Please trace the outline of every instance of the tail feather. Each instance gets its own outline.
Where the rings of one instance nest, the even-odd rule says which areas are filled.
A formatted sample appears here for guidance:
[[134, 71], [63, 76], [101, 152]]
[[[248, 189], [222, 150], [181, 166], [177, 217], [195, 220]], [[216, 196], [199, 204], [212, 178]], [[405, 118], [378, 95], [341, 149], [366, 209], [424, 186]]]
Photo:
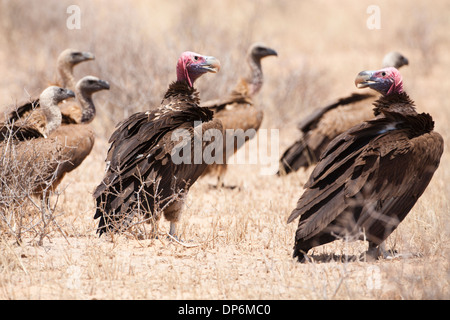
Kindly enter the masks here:
[[288, 174], [292, 172], [296, 171], [303, 167], [307, 167], [316, 162], [315, 156], [313, 152], [309, 149], [303, 138], [297, 141], [291, 146], [286, 150], [280, 159], [280, 168], [276, 175]]

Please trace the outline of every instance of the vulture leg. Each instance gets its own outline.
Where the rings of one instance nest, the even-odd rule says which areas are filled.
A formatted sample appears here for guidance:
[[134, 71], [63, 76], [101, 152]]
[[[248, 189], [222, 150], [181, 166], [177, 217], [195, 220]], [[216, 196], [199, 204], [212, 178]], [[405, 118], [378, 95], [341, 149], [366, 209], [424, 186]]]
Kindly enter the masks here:
[[232, 190], [236, 189], [236, 187], [239, 191], [240, 189], [241, 188], [235, 185], [226, 185], [224, 181], [224, 179], [225, 173], [227, 169], [226, 165], [218, 165], [216, 171], [217, 169], [216, 173], [218, 174], [217, 178], [217, 182], [216, 185], [210, 185], [210, 188], [215, 189], [220, 189], [222, 188]]
[[177, 239], [178, 241], [178, 239], [176, 235], [176, 231], [177, 227], [176, 229], [177, 222], [172, 221], [171, 220], [170, 225], [169, 235]]
[[395, 252], [390, 250], [386, 250], [385, 243], [386, 242], [382, 242], [382, 243], [378, 245], [372, 242], [369, 242], [369, 247], [368, 249], [363, 255], [367, 261], [375, 261], [381, 258], [382, 259], [391, 259], [397, 256]]
[[382, 242], [378, 247], [373, 243], [369, 243], [369, 246], [368, 251], [363, 254], [367, 260], [368, 261], [374, 261], [378, 259], [385, 259], [406, 258], [410, 258], [414, 256], [420, 256], [420, 253], [419, 255], [408, 253], [399, 253], [395, 250], [386, 250], [385, 246], [385, 242]]
[[184, 199], [180, 200], [175, 201], [165, 209], [164, 210], [164, 215], [166, 219], [170, 222], [169, 237], [170, 238], [174, 238], [179, 241], [180, 241], [177, 234], [177, 224], [179, 221], [181, 217], [182, 211], [184, 204]]

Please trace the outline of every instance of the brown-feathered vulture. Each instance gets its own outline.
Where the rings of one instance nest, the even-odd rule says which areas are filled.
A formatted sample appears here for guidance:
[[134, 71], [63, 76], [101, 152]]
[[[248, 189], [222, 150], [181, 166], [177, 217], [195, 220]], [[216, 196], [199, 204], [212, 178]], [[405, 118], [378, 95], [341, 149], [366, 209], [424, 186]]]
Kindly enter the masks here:
[[[71, 90], [75, 91], [76, 82], [74, 76], [73, 72], [73, 68], [80, 63], [85, 61], [94, 60], [95, 58], [94, 54], [87, 52], [83, 52], [73, 49], [66, 49], [61, 52], [57, 59], [57, 73], [59, 79], [55, 85], [60, 87], [67, 88]], [[7, 117], [7, 122], [16, 121], [20, 118], [24, 118], [34, 109], [39, 108], [39, 99], [33, 99], [26, 103], [22, 103], [14, 107], [14, 110], [9, 113]]]
[[425, 190], [439, 164], [443, 149], [443, 140], [440, 134], [433, 131], [434, 123], [430, 114], [417, 113], [414, 104], [403, 89], [402, 78], [397, 69], [391, 67], [375, 71], [363, 71], [357, 76], [355, 83], [358, 88], [370, 87], [383, 95], [374, 103], [375, 111], [378, 116], [353, 127], [335, 138], [327, 147], [305, 186], [305, 190], [288, 219], [289, 223], [300, 217], [295, 237], [294, 256], [302, 261], [311, 248], [339, 239], [351, 240], [366, 239], [369, 243], [368, 257], [377, 257], [380, 253], [380, 245], [396, 228], [405, 217]]
[[[52, 138], [47, 138], [56, 131], [61, 124], [61, 114], [58, 105], [63, 100], [75, 97], [74, 91], [67, 89], [54, 86], [50, 86], [40, 94], [41, 107], [35, 110], [25, 119], [2, 126], [0, 137], [2, 141], [0, 145], [0, 149], [2, 160], [0, 167], [2, 174], [2, 181], [9, 189], [8, 182], [10, 179], [17, 180], [18, 176], [25, 175], [35, 178], [31, 186], [24, 186], [29, 190], [42, 197], [44, 191], [50, 191], [49, 187], [54, 180], [56, 171], [60, 164], [67, 160], [63, 151], [63, 146], [59, 142]], [[11, 170], [5, 170], [5, 166], [10, 166]], [[22, 172], [15, 172], [16, 168], [20, 168]]]
[[[217, 72], [220, 67], [219, 61], [212, 56], [205, 56], [192, 52], [184, 52], [179, 59], [177, 65], [177, 80], [170, 84], [159, 108], [137, 113], [119, 124], [109, 140], [111, 144], [107, 154], [107, 170], [103, 180], [94, 191], [97, 207], [94, 218], [99, 220], [97, 232], [100, 236], [107, 231], [124, 231], [134, 216], [139, 215], [150, 218], [154, 229], [162, 214], [170, 223], [170, 235], [176, 235], [176, 223], [180, 218], [185, 197], [189, 189], [203, 172], [207, 165], [203, 160], [193, 159], [199, 156], [196, 151], [199, 135], [203, 136], [207, 130], [215, 130], [221, 134], [222, 126], [219, 120], [213, 119], [213, 112], [200, 106], [198, 91], [193, 87], [194, 81], [207, 72]], [[181, 144], [176, 132], [187, 134], [186, 144], [180, 152]], [[187, 161], [174, 161], [174, 155], [188, 155]], [[201, 140], [200, 151], [205, 151], [206, 143]]]
[[221, 163], [213, 163], [208, 166], [203, 175], [213, 174], [218, 176], [218, 182], [217, 186], [223, 186], [223, 177], [227, 168], [227, 158], [231, 156], [248, 140], [254, 137], [256, 131], [260, 128], [263, 118], [263, 111], [256, 107], [253, 101], [254, 96], [261, 90], [264, 78], [261, 64], [261, 60], [265, 57], [270, 56], [277, 56], [277, 52], [261, 43], [256, 43], [251, 45], [247, 52], [247, 61], [249, 68], [247, 75], [239, 79], [234, 89], [226, 97], [202, 103], [202, 106], [214, 111], [214, 118], [221, 120], [224, 130], [225, 136]]
[[58, 104], [62, 101], [69, 98], [75, 97], [75, 93], [71, 90], [55, 86], [50, 86], [43, 91], [40, 96], [41, 103], [41, 107], [34, 110], [24, 118], [19, 119], [4, 123], [1, 127], [0, 132], [1, 130], [0, 140], [3, 141], [9, 139], [10, 137], [14, 140], [25, 140], [42, 137], [46, 138], [60, 126], [62, 121], [62, 116]]
[[78, 65], [79, 63], [95, 59], [94, 54], [89, 52], [84, 52], [77, 50], [69, 48], [61, 52], [57, 60], [57, 68], [58, 74], [60, 79], [58, 83], [61, 87], [68, 88], [75, 91], [76, 82], [77, 83], [74, 77], [73, 70], [74, 66]]
[[[302, 134], [301, 138], [287, 148], [280, 159], [280, 168], [277, 174], [279, 175], [288, 174], [316, 163], [320, 157], [321, 153], [325, 150], [329, 142], [338, 135], [355, 125], [372, 118], [374, 114], [371, 106], [377, 98], [376, 94], [368, 92], [369, 93], [354, 93], [349, 96], [339, 99], [338, 101], [327, 106], [316, 110], [299, 123], [298, 127]], [[382, 62], [382, 67], [394, 67], [398, 69], [404, 65], [408, 65], [408, 61], [404, 56], [397, 52], [390, 52], [384, 58]]]
[[62, 115], [62, 125], [50, 134], [49, 137], [59, 142], [64, 147], [60, 152], [67, 161], [63, 162], [58, 168], [52, 186], [53, 191], [59, 185], [66, 173], [71, 172], [79, 166], [90, 153], [94, 145], [95, 139], [95, 135], [93, 130], [89, 124], [94, 119], [96, 112], [92, 96], [95, 93], [102, 90], [109, 90], [110, 87], [108, 82], [93, 76], [85, 76], [77, 82], [75, 91], [78, 102], [72, 101], [63, 104], [64, 113]]

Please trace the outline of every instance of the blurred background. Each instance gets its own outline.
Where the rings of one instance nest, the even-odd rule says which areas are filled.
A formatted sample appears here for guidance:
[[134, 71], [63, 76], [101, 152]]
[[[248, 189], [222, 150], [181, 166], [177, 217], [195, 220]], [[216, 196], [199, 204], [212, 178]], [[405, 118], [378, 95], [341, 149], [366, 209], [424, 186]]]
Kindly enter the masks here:
[[[115, 124], [134, 112], [157, 107], [169, 83], [175, 79], [175, 64], [181, 52], [189, 50], [217, 57], [222, 63], [221, 73], [202, 78], [197, 84], [202, 100], [216, 98], [230, 91], [239, 76], [246, 71], [245, 53], [251, 43], [260, 41], [277, 50], [279, 57], [263, 60], [265, 83], [257, 102], [266, 112], [264, 126], [285, 130], [288, 136], [299, 120], [313, 109], [355, 91], [354, 78], [360, 70], [380, 68], [384, 54], [393, 50], [399, 51], [409, 59], [410, 65], [402, 70], [406, 89], [421, 111], [431, 112], [437, 119], [437, 128], [448, 133], [449, 101], [445, 99], [450, 82], [446, 73], [450, 68], [450, 42], [448, 31], [450, 27], [450, 3], [444, 0], [431, 3], [424, 1], [295, 1], [243, 0], [138, 1], [101, 0], [95, 1], [72, 0], [68, 1], [0, 0], [0, 107], [4, 107], [37, 95], [50, 83], [56, 79], [56, 58], [62, 50], [69, 47], [84, 51], [91, 51], [97, 56], [95, 61], [81, 64], [74, 69], [76, 80], [90, 73], [110, 82], [112, 90], [96, 94], [97, 116], [94, 125], [100, 138], [108, 138]], [[71, 4], [80, 8], [80, 28], [71, 30], [66, 26], [72, 14], [66, 11]], [[373, 13], [369, 6], [379, 7], [379, 28], [370, 28]]]

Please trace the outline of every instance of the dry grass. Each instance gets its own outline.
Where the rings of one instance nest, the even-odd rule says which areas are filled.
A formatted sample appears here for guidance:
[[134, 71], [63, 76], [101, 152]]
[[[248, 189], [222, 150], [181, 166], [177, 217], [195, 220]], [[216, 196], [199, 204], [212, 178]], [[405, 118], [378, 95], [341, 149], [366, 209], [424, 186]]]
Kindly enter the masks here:
[[[182, 51], [189, 50], [216, 56], [223, 63], [221, 72], [197, 81], [203, 100], [225, 93], [234, 84], [244, 65], [243, 56], [249, 43], [262, 40], [278, 51], [280, 56], [263, 61], [266, 81], [258, 101], [265, 111], [264, 128], [280, 128], [280, 153], [297, 137], [296, 123], [314, 108], [354, 90], [353, 79], [360, 70], [377, 68], [386, 52], [397, 49], [409, 58], [410, 65], [402, 70], [406, 89], [421, 111], [430, 113], [445, 141], [450, 139], [450, 103], [447, 97], [450, 81], [447, 75], [450, 65], [448, 34], [450, 6], [447, 1], [436, 1], [432, 6], [422, 1], [378, 1], [381, 11], [381, 30], [366, 29], [366, 9], [372, 1], [202, 1], [95, 1], [28, 1], [0, 1], [0, 105], [5, 106], [38, 94], [55, 78], [55, 58], [62, 49], [72, 47], [94, 52], [97, 60], [80, 65], [75, 71], [76, 77], [93, 74], [111, 82], [111, 90], [95, 96], [98, 112], [93, 125], [98, 136], [93, 151], [81, 167], [67, 176], [59, 188], [63, 191], [58, 202], [58, 209], [62, 214], [55, 218], [65, 237], [55, 228], [50, 228], [42, 246], [36, 246], [32, 235], [23, 235], [23, 244], [19, 246], [3, 232], [0, 241], [0, 299], [367, 299], [449, 299], [449, 226], [450, 162], [447, 142], [440, 166], [429, 187], [400, 227], [388, 238], [387, 245], [401, 252], [420, 256], [407, 259], [388, 260], [371, 263], [346, 261], [366, 249], [364, 244], [338, 241], [315, 249], [314, 255], [324, 263], [299, 264], [291, 258], [296, 224], [287, 225], [286, 220], [302, 192], [302, 186], [310, 172], [299, 172], [283, 178], [259, 175], [259, 165], [231, 165], [225, 183], [239, 185], [239, 190], [213, 190], [208, 187], [215, 179], [201, 179], [191, 189], [180, 227], [182, 238], [188, 241], [183, 245], [165, 240], [138, 240], [124, 236], [98, 239], [95, 234], [94, 205], [91, 193], [102, 178], [108, 139], [115, 124], [133, 112], [157, 106], [169, 82], [174, 79], [175, 60]], [[81, 30], [66, 30], [66, 8], [75, 2], [82, 10]], [[160, 228], [168, 230], [168, 224], [163, 221]]]

